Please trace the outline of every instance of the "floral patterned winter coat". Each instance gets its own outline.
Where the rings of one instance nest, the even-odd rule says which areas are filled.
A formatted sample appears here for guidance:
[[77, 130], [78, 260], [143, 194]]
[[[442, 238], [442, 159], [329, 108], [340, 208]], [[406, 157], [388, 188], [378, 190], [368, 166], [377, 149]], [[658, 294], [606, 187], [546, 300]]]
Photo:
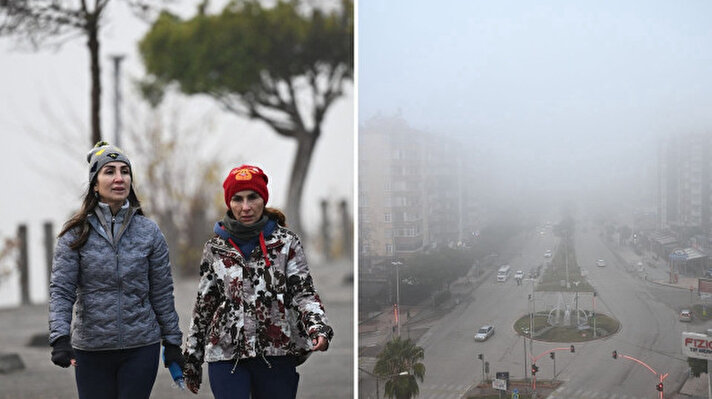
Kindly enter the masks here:
[[289, 355], [302, 356], [309, 352], [312, 338], [323, 336], [330, 340], [333, 335], [332, 328], [328, 326], [324, 308], [314, 286], [299, 238], [293, 232], [270, 221], [265, 228], [264, 246], [258, 245], [247, 258], [227, 239], [228, 235], [217, 226], [215, 230], [218, 234], [205, 244], [200, 266], [200, 279], [198, 292], [187, 340], [185, 375], [199, 385], [202, 378], [202, 363], [260, 357]]

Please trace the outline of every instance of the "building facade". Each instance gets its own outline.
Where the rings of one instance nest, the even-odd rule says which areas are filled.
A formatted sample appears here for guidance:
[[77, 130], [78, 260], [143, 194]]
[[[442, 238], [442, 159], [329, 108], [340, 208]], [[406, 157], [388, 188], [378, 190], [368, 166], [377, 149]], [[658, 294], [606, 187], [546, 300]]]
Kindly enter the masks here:
[[423, 251], [441, 246], [466, 245], [474, 236], [480, 227], [482, 216], [476, 173], [468, 148], [458, 141], [426, 133], [410, 127], [401, 117], [372, 119], [359, 129], [358, 195], [359, 235], [359, 254], [365, 267], [380, 260], [405, 259]]

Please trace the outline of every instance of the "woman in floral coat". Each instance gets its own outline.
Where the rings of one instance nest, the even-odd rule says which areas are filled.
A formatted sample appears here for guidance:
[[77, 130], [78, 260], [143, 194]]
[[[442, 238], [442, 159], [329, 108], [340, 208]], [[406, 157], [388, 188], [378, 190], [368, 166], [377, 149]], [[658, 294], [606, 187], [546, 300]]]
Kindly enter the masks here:
[[326, 351], [334, 331], [328, 326], [323, 305], [315, 290], [301, 243], [296, 234], [286, 228], [284, 215], [279, 211], [265, 207], [269, 196], [267, 187], [268, 177], [257, 166], [243, 165], [232, 170], [223, 183], [225, 203], [229, 207], [223, 220], [215, 224], [214, 231], [216, 235], [205, 244], [200, 266], [200, 283], [187, 340], [185, 377], [188, 387], [193, 393], [197, 393], [202, 380], [202, 362], [207, 361], [211, 388], [216, 398], [247, 399], [266, 399], [295, 398], [299, 378], [296, 367], [311, 351]]

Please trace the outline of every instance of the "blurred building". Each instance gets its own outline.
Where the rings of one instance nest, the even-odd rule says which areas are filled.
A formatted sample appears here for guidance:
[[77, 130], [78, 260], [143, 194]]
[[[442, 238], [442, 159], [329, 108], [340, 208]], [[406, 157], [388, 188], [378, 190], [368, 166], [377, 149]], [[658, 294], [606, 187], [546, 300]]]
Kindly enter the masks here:
[[660, 142], [658, 157], [658, 232], [651, 237], [655, 248], [654, 253], [667, 258], [675, 251], [684, 253], [685, 262], [680, 271], [701, 275], [709, 266], [709, 260], [712, 253], [712, 134], [688, 134], [668, 138]]
[[668, 229], [681, 233], [688, 231], [708, 234], [712, 232], [712, 135], [706, 134], [690, 134], [667, 139], [661, 142], [659, 153], [659, 198], [658, 205], [659, 225], [662, 230]]
[[400, 117], [378, 117], [370, 120], [359, 129], [358, 191], [359, 249], [359, 276], [360, 296], [365, 297], [379, 296], [376, 291], [387, 288], [393, 261], [403, 260], [433, 248], [444, 246], [468, 245], [481, 227], [482, 212], [478, 195], [481, 189], [474, 167], [474, 156], [463, 143], [437, 135], [431, 134], [412, 128]]

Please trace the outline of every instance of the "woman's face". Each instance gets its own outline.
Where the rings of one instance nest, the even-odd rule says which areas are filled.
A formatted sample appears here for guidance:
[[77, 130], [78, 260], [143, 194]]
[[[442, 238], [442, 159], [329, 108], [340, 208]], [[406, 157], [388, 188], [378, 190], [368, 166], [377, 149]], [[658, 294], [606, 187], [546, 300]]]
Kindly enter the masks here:
[[264, 201], [254, 190], [243, 190], [234, 194], [230, 202], [230, 208], [233, 214], [238, 221], [245, 225], [252, 225], [261, 219], [265, 206]]
[[129, 194], [131, 185], [131, 180], [130, 167], [125, 163], [117, 161], [113, 161], [104, 165], [97, 174], [97, 179], [93, 189], [99, 194], [100, 201], [108, 204], [122, 206], [125, 202]]

